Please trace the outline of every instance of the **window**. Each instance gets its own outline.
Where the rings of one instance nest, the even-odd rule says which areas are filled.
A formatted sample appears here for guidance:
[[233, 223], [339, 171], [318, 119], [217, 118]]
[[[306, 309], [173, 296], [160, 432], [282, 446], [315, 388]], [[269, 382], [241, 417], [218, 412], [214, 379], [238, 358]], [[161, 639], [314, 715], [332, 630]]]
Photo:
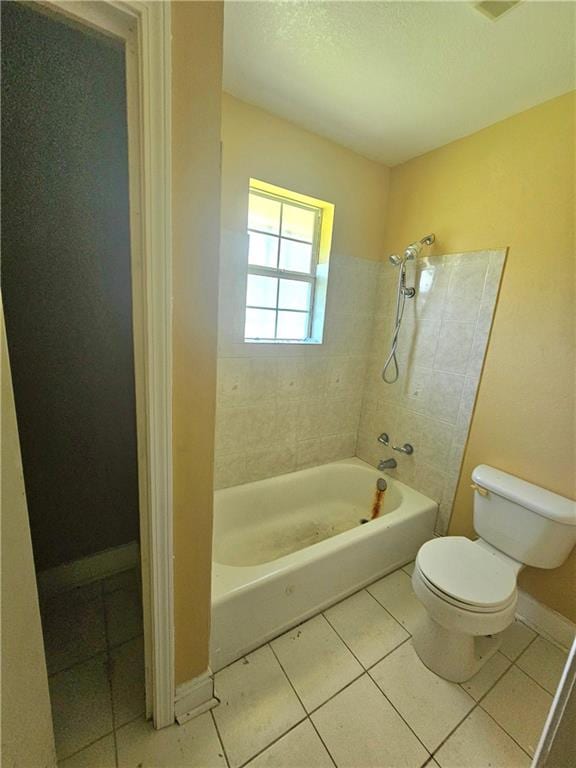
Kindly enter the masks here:
[[[313, 199], [261, 183], [251, 181], [249, 192], [248, 234], [249, 243], [245, 327], [245, 341], [321, 343], [327, 275], [327, 255], [324, 260], [325, 268], [319, 268], [323, 231], [323, 222], [326, 204], [315, 205], [305, 201]], [[318, 291], [318, 281], [323, 284]], [[322, 299], [316, 307], [317, 298]]]

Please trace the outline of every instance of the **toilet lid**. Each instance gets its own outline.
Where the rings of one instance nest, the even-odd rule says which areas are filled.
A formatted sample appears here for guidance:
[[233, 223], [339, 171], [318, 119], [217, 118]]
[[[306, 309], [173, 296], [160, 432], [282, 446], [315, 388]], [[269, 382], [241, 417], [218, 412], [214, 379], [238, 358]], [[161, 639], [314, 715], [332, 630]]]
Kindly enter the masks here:
[[431, 540], [421, 547], [417, 556], [417, 565], [428, 581], [449, 596], [461, 603], [479, 607], [498, 606], [509, 602], [516, 589], [516, 574], [503, 560], [464, 537], [445, 537]]

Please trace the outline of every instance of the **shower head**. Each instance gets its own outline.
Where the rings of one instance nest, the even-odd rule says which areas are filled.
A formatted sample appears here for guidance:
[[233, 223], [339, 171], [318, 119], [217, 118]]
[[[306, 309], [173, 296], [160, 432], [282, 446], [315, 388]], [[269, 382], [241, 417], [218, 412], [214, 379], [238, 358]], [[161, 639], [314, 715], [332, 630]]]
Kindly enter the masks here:
[[420, 254], [424, 245], [432, 245], [435, 240], [435, 234], [430, 234], [419, 240], [409, 245], [405, 250], [403, 255], [393, 254], [389, 256], [389, 262], [395, 266], [403, 265], [408, 260], [415, 260]]

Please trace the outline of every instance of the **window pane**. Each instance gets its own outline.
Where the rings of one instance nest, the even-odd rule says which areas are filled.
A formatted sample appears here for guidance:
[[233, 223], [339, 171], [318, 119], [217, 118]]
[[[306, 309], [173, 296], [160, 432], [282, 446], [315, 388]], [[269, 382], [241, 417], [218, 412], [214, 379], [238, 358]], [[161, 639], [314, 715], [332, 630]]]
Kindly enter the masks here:
[[276, 312], [273, 310], [263, 310], [246, 308], [245, 338], [260, 339], [273, 339], [275, 330], [275, 318]]
[[249, 232], [249, 263], [255, 265], [277, 268], [278, 237]]
[[315, 212], [310, 210], [294, 206], [285, 203], [282, 215], [282, 235], [306, 241], [312, 244], [314, 237], [314, 230], [316, 218]]
[[279, 234], [280, 222], [280, 211], [281, 205], [278, 201], [252, 193], [249, 193], [249, 207], [248, 228], [276, 234]]
[[278, 306], [284, 309], [301, 310], [309, 310], [310, 306], [311, 284], [307, 282], [295, 280], [280, 279], [279, 299]]
[[276, 303], [278, 286], [278, 282], [277, 278], [268, 277], [249, 274], [247, 285], [247, 305], [253, 305], [261, 307], [267, 307], [276, 308]]
[[282, 339], [303, 340], [307, 338], [308, 334], [308, 323], [309, 313], [281, 311], [278, 314], [278, 319], [277, 338]]
[[312, 246], [308, 244], [300, 243], [287, 240], [281, 240], [280, 257], [280, 269], [284, 269], [297, 272], [310, 273], [311, 269], [312, 251]]

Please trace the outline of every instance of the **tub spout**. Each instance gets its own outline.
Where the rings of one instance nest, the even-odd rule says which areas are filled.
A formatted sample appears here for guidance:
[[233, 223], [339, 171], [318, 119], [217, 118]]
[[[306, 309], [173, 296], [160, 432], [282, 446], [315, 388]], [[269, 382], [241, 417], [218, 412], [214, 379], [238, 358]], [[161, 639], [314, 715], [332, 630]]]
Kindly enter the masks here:
[[397, 467], [397, 463], [394, 458], [390, 458], [385, 460], [381, 460], [378, 465], [378, 470], [381, 471], [388, 469], [394, 469]]

